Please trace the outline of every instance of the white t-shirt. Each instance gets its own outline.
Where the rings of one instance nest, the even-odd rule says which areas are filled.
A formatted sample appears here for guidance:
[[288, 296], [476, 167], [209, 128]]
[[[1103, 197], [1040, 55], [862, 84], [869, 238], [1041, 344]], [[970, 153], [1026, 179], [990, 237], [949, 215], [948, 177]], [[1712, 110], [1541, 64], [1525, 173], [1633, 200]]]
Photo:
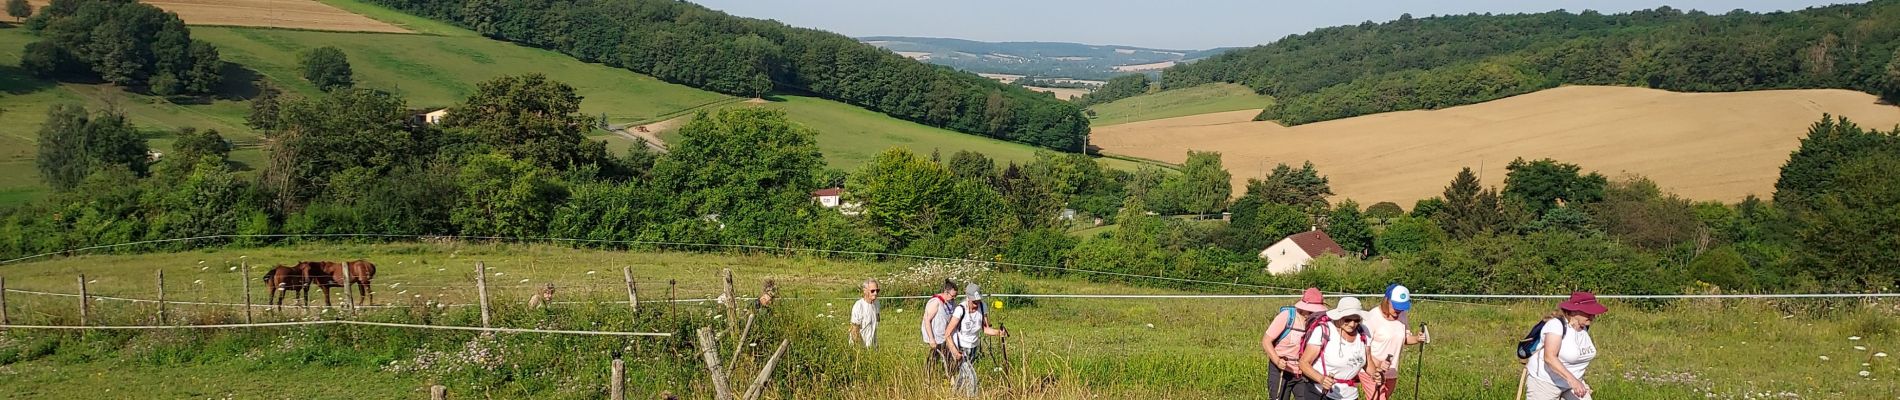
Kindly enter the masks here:
[[[1348, 342], [1340, 333], [1335, 325], [1328, 324], [1317, 328], [1307, 334], [1307, 345], [1311, 347], [1326, 346], [1311, 368], [1315, 370], [1339, 380], [1353, 379], [1363, 369], [1367, 362], [1366, 357], [1367, 345], [1363, 337]], [[1358, 399], [1358, 389], [1354, 386], [1343, 384], [1335, 384], [1331, 391], [1326, 392], [1328, 399]], [[1322, 339], [1328, 341], [1322, 344]]]
[[[1557, 360], [1577, 379], [1582, 380], [1588, 365], [1597, 355], [1596, 348], [1587, 330], [1577, 330], [1572, 328], [1560, 318], [1554, 318], [1545, 322], [1539, 336], [1560, 335], [1562, 338]], [[1550, 382], [1561, 389], [1571, 389], [1567, 382], [1546, 365], [1543, 354], [1544, 349], [1549, 343], [1547, 339], [1538, 345], [1535, 355], [1530, 358], [1527, 363], [1529, 378]]]
[[1388, 320], [1379, 309], [1376, 309], [1362, 313], [1363, 326], [1368, 332], [1371, 350], [1375, 358], [1384, 359], [1389, 355], [1393, 361], [1388, 367], [1395, 370], [1399, 367], [1397, 362], [1399, 354], [1404, 347], [1408, 328], [1404, 317], [1399, 320]]
[[954, 334], [954, 345], [961, 347], [975, 347], [983, 334], [983, 322], [985, 315], [980, 311], [972, 311], [966, 306], [956, 307], [956, 314], [960, 317], [957, 328]]
[[860, 298], [853, 306], [850, 323], [859, 326], [859, 331], [866, 347], [870, 347], [874, 344], [875, 338], [875, 334], [878, 323], [879, 304]]

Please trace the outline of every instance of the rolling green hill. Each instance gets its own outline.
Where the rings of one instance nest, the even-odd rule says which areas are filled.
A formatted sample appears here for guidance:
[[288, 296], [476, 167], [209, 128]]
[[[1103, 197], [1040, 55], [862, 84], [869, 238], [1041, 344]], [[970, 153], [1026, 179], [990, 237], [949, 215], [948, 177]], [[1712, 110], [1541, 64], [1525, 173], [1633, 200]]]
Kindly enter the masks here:
[[1218, 112], [1266, 108], [1274, 103], [1273, 97], [1255, 93], [1247, 87], [1235, 84], [1218, 83], [1173, 90], [1169, 90], [1127, 98], [1089, 107], [1097, 115], [1092, 122], [1093, 126], [1106, 126], [1124, 123]]
[[[502, 75], [541, 72], [574, 86], [584, 98], [581, 110], [589, 115], [605, 114], [614, 122], [644, 121], [707, 104], [736, 103], [734, 97], [665, 82], [627, 70], [582, 62], [559, 53], [492, 40], [440, 25], [429, 35], [330, 32], [197, 26], [192, 28], [193, 36], [217, 45], [224, 60], [240, 65], [226, 86], [241, 87], [254, 76], [263, 76], [296, 94], [317, 95], [317, 90], [299, 77], [297, 59], [299, 51], [322, 46], [337, 46], [349, 56], [358, 86], [387, 90], [405, 97], [412, 107], [448, 106], [466, 96], [477, 82]], [[203, 104], [178, 104], [107, 85], [56, 83], [30, 78], [16, 70], [23, 46], [36, 38], [24, 29], [0, 29], [0, 71], [8, 72], [0, 84], [0, 151], [0, 204], [12, 204], [44, 196], [45, 190], [33, 169], [33, 145], [46, 108], [57, 103], [82, 103], [90, 109], [116, 108], [147, 133], [155, 150], [169, 151], [167, 132], [184, 127], [216, 129], [240, 146], [232, 155], [237, 162], [257, 166], [264, 155], [255, 149], [259, 134], [244, 126], [249, 94], [238, 88], [228, 95], [240, 100], [216, 100]], [[1035, 147], [912, 123], [843, 103], [810, 97], [784, 96], [789, 100], [770, 105], [786, 109], [793, 119], [820, 131], [820, 146], [834, 166], [849, 169], [888, 147], [901, 146], [921, 152], [975, 150], [999, 159], [1023, 161], [1032, 158]], [[409, 18], [408, 28], [435, 22], [385, 11], [368, 15], [380, 18]], [[623, 149], [632, 143], [617, 136], [596, 133], [596, 137]], [[351, 9], [377, 9], [357, 2]], [[1117, 161], [1115, 165], [1133, 168], [1133, 164]], [[332, 0], [331, 4], [346, 6], [347, 2]]]

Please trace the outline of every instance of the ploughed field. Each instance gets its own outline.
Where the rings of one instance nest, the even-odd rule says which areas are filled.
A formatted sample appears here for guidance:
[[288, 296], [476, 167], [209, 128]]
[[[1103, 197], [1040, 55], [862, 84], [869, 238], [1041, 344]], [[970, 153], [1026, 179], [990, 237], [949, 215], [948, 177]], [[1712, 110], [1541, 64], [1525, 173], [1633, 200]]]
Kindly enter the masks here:
[[[406, 29], [313, 0], [141, 0], [143, 2], [177, 14], [186, 24], [203, 25], [287, 28], [294, 29], [364, 32], [411, 33]], [[30, 0], [36, 9], [51, 2], [46, 0]]]

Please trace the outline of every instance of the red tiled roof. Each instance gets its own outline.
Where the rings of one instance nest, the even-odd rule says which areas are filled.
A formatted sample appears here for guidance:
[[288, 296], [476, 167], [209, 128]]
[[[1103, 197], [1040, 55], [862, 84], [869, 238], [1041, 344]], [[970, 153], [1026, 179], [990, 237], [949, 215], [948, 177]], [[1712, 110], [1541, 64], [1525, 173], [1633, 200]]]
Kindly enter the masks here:
[[825, 188], [811, 192], [812, 196], [817, 197], [835, 196], [839, 196], [843, 193], [841, 188]]
[[1292, 235], [1287, 238], [1292, 241], [1310, 256], [1318, 257], [1326, 253], [1330, 253], [1343, 256], [1348, 254], [1345, 250], [1323, 231], [1313, 230]]

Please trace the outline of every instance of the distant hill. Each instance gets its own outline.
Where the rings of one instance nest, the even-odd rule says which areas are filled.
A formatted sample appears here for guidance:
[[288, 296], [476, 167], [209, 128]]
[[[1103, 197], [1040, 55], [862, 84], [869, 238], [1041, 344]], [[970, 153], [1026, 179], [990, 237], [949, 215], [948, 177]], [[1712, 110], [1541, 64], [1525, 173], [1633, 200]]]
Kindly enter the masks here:
[[883, 48], [914, 59], [976, 73], [1100, 80], [1130, 72], [1155, 71], [1183, 62], [1201, 59], [1230, 49], [1192, 50], [1157, 49], [1114, 45], [1097, 45], [1056, 42], [984, 42], [959, 39], [891, 36], [858, 37], [861, 42]]
[[1900, 102], [1900, 0], [1879, 0], [1866, 3], [1820, 7], [1788, 12], [1755, 13], [1742, 10], [1716, 14], [1665, 7], [1617, 14], [1558, 11], [1533, 14], [1475, 14], [1414, 18], [1408, 14], [1393, 21], [1326, 28], [1278, 39], [1268, 44], [1226, 52], [1195, 63], [1168, 68], [1161, 75], [1164, 89], [1188, 88], [1211, 82], [1239, 83], [1279, 100], [1257, 117], [1293, 125], [1392, 111], [1445, 108], [1497, 99], [1565, 85], [1615, 85], [1698, 92], [1822, 88], [1850, 89], [1878, 94]]

